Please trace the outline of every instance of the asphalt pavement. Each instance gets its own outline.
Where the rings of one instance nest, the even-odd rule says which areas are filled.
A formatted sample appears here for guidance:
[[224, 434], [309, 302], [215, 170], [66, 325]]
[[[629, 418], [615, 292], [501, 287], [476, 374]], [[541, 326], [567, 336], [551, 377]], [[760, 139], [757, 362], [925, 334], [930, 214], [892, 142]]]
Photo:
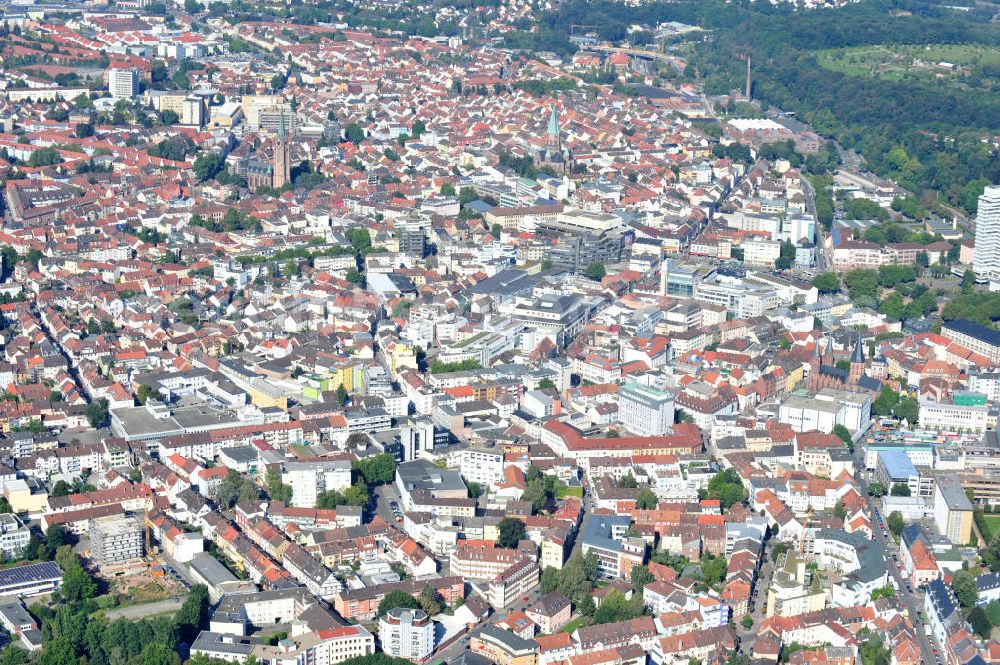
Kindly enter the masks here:
[[440, 661], [449, 662], [458, 656], [469, 648], [470, 635], [471, 631], [466, 631], [454, 642], [446, 647], [446, 648], [435, 653], [430, 660], [434, 662]]
[[188, 589], [195, 585], [200, 583], [191, 573], [187, 565], [176, 560], [166, 552], [161, 550], [159, 555], [165, 567], [169, 567], [166, 574], [172, 577], [183, 585]]
[[114, 620], [120, 618], [135, 620], [179, 610], [183, 602], [181, 598], [174, 597], [159, 601], [111, 609], [105, 612], [105, 616], [110, 620]]
[[390, 484], [382, 485], [376, 487], [374, 492], [375, 496], [375, 513], [383, 518], [387, 523], [400, 526], [396, 521], [396, 518], [390, 506], [390, 502], [394, 501], [398, 504], [399, 498], [394, 486]]

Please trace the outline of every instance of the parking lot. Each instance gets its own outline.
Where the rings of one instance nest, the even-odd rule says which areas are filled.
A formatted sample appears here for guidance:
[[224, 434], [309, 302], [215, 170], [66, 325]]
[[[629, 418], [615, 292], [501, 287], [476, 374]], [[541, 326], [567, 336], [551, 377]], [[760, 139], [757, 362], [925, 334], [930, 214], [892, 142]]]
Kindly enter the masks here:
[[383, 485], [375, 488], [375, 502], [376, 500], [375, 512], [390, 524], [395, 523], [400, 523], [403, 521], [402, 508], [400, 504], [400, 500], [393, 485]]

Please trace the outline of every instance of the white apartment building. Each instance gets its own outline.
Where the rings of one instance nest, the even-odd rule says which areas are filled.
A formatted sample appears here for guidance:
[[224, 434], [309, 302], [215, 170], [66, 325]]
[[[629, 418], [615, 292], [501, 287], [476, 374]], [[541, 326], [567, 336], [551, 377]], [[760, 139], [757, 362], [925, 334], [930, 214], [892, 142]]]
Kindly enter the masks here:
[[843, 576], [839, 581], [835, 582], [830, 590], [830, 603], [836, 606], [846, 607], [863, 603], [869, 599], [872, 591], [888, 583], [889, 578], [885, 560], [883, 554], [863, 532], [856, 531], [849, 534], [843, 530], [825, 528], [817, 532], [814, 541], [814, 560], [822, 570], [838, 570]]
[[482, 546], [484, 547], [461, 547], [452, 552], [450, 558], [450, 566], [451, 574], [461, 576], [469, 579], [492, 580], [516, 563], [525, 558], [523, 554], [515, 550]]
[[425, 660], [434, 652], [434, 623], [424, 611], [419, 609], [395, 608], [388, 611], [379, 621], [379, 637], [382, 649], [388, 656], [396, 658], [405, 658], [419, 663]]
[[1000, 186], [987, 186], [978, 201], [978, 211], [976, 219], [976, 229], [974, 251], [973, 269], [977, 279], [983, 281], [1000, 279]]
[[253, 641], [250, 637], [237, 634], [202, 631], [191, 646], [191, 653], [202, 655], [232, 663], [242, 663], [252, 656], [263, 665], [301, 665], [308, 662], [317, 665], [331, 665], [352, 658], [375, 654], [375, 638], [364, 626], [351, 625], [313, 632], [307, 632], [286, 638], [276, 645], [263, 644]]
[[496, 608], [506, 607], [518, 601], [539, 585], [540, 570], [536, 562], [526, 557], [522, 557], [519, 561], [512, 565], [490, 582], [487, 591], [487, 598], [492, 606]]
[[630, 381], [620, 388], [618, 417], [620, 422], [632, 432], [641, 436], [662, 436], [672, 432], [675, 412], [674, 397], [671, 393]]
[[26, 547], [30, 539], [30, 531], [15, 514], [11, 513], [0, 514], [0, 550], [10, 558], [16, 557], [24, 547]]
[[492, 485], [502, 481], [504, 468], [503, 459], [503, 451], [499, 449], [473, 448], [462, 448], [449, 452], [446, 459], [448, 468], [457, 469], [466, 480], [484, 485]]
[[934, 522], [940, 533], [957, 545], [968, 543], [972, 534], [973, 516], [973, 507], [957, 476], [951, 473], [942, 473], [935, 476], [934, 493]]
[[315, 508], [318, 495], [322, 492], [332, 490], [342, 491], [351, 486], [351, 463], [345, 459], [319, 462], [290, 462], [285, 464], [282, 474], [282, 482], [291, 486], [292, 490], [292, 506]]
[[985, 395], [988, 401], [993, 402], [1000, 401], [1000, 373], [992, 372], [985, 372], [981, 373], [970, 373], [968, 380], [968, 388], [970, 392], [977, 393]]
[[846, 270], [854, 268], [876, 269], [880, 266], [888, 263], [889, 256], [879, 244], [862, 241], [845, 241], [834, 248], [833, 257], [833, 265], [835, 270]]
[[375, 638], [367, 629], [359, 625], [351, 625], [318, 632], [317, 636], [323, 640], [316, 648], [318, 657], [317, 664], [325, 662], [329, 664], [337, 663], [352, 658], [375, 654]]
[[134, 97], [139, 94], [140, 84], [139, 74], [136, 69], [130, 68], [128, 69], [111, 69], [108, 75], [109, 91], [114, 99], [125, 99]]

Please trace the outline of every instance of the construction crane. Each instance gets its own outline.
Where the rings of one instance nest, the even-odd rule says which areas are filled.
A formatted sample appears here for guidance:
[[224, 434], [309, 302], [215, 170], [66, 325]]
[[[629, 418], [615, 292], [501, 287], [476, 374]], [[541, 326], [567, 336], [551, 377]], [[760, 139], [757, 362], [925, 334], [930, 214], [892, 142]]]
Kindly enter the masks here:
[[148, 502], [144, 502], [144, 507], [143, 526], [145, 541], [145, 550], [147, 556], [152, 556], [151, 533], [148, 511]]
[[753, 39], [753, 29], [752, 4], [753, 0], [748, 0], [748, 18], [747, 22], [748, 32], [748, 37], [746, 57], [746, 72], [745, 95], [748, 101], [752, 98], [751, 58]]

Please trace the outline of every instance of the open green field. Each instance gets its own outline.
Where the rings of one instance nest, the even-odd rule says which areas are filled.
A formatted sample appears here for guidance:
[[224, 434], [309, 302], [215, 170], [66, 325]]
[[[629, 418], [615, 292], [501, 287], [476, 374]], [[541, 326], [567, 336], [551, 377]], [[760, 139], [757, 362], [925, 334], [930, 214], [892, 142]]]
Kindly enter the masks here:
[[977, 511], [975, 514], [975, 520], [981, 532], [984, 539], [988, 542], [992, 541], [993, 536], [1000, 530], [1000, 514], [988, 514]]
[[555, 488], [555, 494], [557, 498], [575, 497], [582, 498], [583, 494], [583, 488], [579, 486], [574, 487], [570, 487], [561, 482], [557, 482]]
[[[823, 68], [849, 75], [898, 80], [917, 78], [960, 79], [965, 76], [968, 68], [977, 65], [1000, 65], [1000, 48], [975, 45], [878, 45], [816, 51], [817, 60]], [[954, 66], [949, 68], [940, 63], [949, 63]]]

